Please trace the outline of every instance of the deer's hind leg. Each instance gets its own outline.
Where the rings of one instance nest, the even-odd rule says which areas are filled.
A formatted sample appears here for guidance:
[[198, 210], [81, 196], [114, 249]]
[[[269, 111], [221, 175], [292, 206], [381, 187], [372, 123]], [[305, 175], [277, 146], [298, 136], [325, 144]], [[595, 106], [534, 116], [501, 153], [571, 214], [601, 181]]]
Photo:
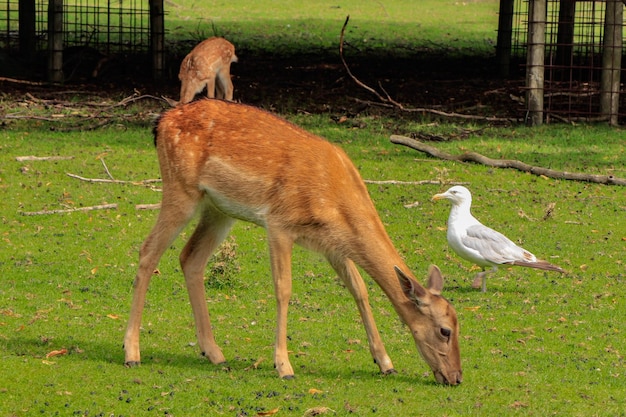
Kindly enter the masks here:
[[211, 255], [228, 234], [234, 222], [232, 218], [226, 216], [217, 211], [206, 208], [201, 212], [199, 223], [180, 255], [180, 260], [194, 317], [196, 329], [196, 334], [202, 354], [215, 364], [224, 363], [226, 360], [221, 350], [216, 343], [212, 329], [205, 298], [204, 279], [204, 273], [208, 260]]
[[[151, 232], [142, 245], [140, 252], [138, 270], [134, 282], [134, 287], [132, 305], [124, 340], [125, 362], [126, 366], [134, 366], [140, 364], [140, 347], [139, 343], [141, 320], [149, 283], [161, 257], [166, 250], [193, 216], [195, 209], [195, 202], [188, 198], [173, 199], [167, 200], [164, 195], [162, 206], [156, 223]], [[172, 205], [167, 203], [173, 201]]]
[[388, 355], [378, 331], [371, 309], [369, 302], [369, 298], [366, 286], [354, 262], [347, 258], [339, 258], [327, 257], [330, 263], [345, 284], [355, 300], [363, 323], [367, 334], [370, 351], [375, 362], [379, 367], [382, 373], [387, 374], [396, 372]]
[[230, 65], [222, 67], [217, 73], [216, 76], [216, 87], [217, 89], [216, 98], [221, 98], [232, 102], [234, 93], [234, 88], [230, 74]]
[[208, 73], [205, 80], [206, 82], [206, 87], [207, 97], [210, 98], [216, 98], [216, 94], [220, 92], [216, 90], [216, 82], [217, 74], [212, 72], [209, 75]]

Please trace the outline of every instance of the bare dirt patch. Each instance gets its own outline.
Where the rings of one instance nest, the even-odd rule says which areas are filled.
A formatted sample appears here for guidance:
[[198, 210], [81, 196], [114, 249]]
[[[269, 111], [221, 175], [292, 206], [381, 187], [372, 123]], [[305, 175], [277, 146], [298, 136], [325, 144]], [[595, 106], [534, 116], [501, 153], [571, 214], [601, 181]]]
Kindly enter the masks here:
[[[505, 80], [497, 77], [493, 59], [485, 57], [450, 57], [443, 53], [432, 53], [394, 59], [393, 55], [379, 56], [346, 57], [347, 63], [354, 76], [364, 83], [409, 109], [422, 108], [431, 109], [443, 113], [456, 113], [491, 118], [514, 119], [523, 117], [523, 108], [517, 99], [522, 95], [522, 80]], [[280, 112], [327, 113], [352, 116], [368, 112], [400, 112], [397, 108], [381, 106], [378, 98], [358, 84], [349, 76], [337, 52], [332, 54], [281, 56], [251, 54], [238, 50], [239, 62], [233, 65], [231, 70], [235, 87], [235, 100]], [[165, 81], [156, 83], [149, 80], [150, 68], [136, 63], [134, 71], [117, 71], [115, 62], [97, 78], [91, 78], [89, 68], [73, 74], [80, 74], [63, 85], [55, 86], [33, 83], [37, 79], [23, 80], [27, 82], [0, 81], [0, 87], [5, 104], [2, 116], [6, 115], [11, 102], [25, 101], [34, 104], [38, 100], [45, 107], [62, 109], [64, 103], [78, 105], [104, 99], [112, 106], [127, 97], [146, 95], [157, 98], [163, 96], [178, 99], [177, 61], [173, 58]], [[155, 98], [150, 105], [146, 99], [143, 106], [158, 112], [168, 104]], [[415, 117], [425, 113], [416, 111]]]

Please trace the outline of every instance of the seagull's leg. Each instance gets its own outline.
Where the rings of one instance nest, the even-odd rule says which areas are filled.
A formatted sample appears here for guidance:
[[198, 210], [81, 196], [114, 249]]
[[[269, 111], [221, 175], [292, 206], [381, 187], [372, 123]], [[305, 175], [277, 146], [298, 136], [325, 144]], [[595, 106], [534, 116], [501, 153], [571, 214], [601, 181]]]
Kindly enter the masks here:
[[482, 286], [482, 291], [485, 292], [486, 290], [486, 281], [485, 277], [487, 273], [488, 272], [483, 269], [483, 271], [478, 273], [475, 278], [472, 284], [472, 288], [477, 289], [481, 288]]
[[481, 288], [482, 293], [486, 292], [486, 277], [488, 273], [494, 273], [498, 270], [497, 266], [494, 266], [490, 271], [486, 271], [483, 267], [483, 271], [477, 274], [472, 284], [472, 288], [476, 289]]

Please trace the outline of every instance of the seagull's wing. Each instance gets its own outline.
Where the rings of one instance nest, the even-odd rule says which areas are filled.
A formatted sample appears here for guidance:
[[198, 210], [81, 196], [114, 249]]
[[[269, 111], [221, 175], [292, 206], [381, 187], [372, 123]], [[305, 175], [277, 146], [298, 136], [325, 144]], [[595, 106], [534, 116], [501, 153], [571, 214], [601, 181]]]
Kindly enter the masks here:
[[467, 227], [466, 234], [462, 239], [463, 245], [478, 252], [484, 259], [495, 264], [501, 264], [510, 263], [518, 261], [525, 262], [536, 262], [535, 256], [531, 253], [518, 246], [504, 235], [488, 227], [481, 224], [478, 224]]

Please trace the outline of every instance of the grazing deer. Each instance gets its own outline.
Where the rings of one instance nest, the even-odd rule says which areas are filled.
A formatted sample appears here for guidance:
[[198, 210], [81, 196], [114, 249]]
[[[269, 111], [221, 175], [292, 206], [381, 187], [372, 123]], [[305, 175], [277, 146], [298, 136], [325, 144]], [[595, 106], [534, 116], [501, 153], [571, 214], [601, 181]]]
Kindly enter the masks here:
[[234, 46], [224, 38], [212, 37], [198, 44], [183, 60], [180, 67], [179, 76], [181, 83], [180, 104], [191, 102], [197, 93], [201, 93], [206, 86], [208, 97], [224, 99], [232, 101], [233, 97], [233, 85], [230, 74], [230, 64], [238, 61]]
[[437, 382], [455, 385], [462, 381], [459, 345], [459, 326], [455, 309], [441, 294], [443, 279], [438, 268], [431, 265], [427, 288], [415, 280], [389, 238], [357, 169], [341, 149], [272, 114], [249, 106], [218, 100], [201, 100], [171, 109], [161, 116], [155, 129], [155, 138], [163, 185], [162, 207], [156, 224], [142, 245], [130, 316], [124, 342], [126, 366], [140, 364], [139, 336], [142, 312], [150, 278], [164, 252], [194, 215], [199, 212], [199, 224], [179, 256], [195, 320], [197, 337], [202, 354], [216, 364], [225, 362], [225, 357], [215, 341], [205, 300], [203, 274], [209, 257], [227, 235], [236, 219], [248, 221], [265, 228], [268, 236], [270, 261], [277, 305], [274, 363], [280, 377], [289, 379], [295, 375], [287, 351], [287, 310], [292, 288], [292, 249], [295, 244], [317, 251], [325, 256], [354, 297], [367, 334], [371, 354], [383, 374], [396, 372], [381, 340], [370, 308], [366, 286], [356, 266], [360, 266], [378, 283], [410, 330], [419, 351], [432, 370]]

